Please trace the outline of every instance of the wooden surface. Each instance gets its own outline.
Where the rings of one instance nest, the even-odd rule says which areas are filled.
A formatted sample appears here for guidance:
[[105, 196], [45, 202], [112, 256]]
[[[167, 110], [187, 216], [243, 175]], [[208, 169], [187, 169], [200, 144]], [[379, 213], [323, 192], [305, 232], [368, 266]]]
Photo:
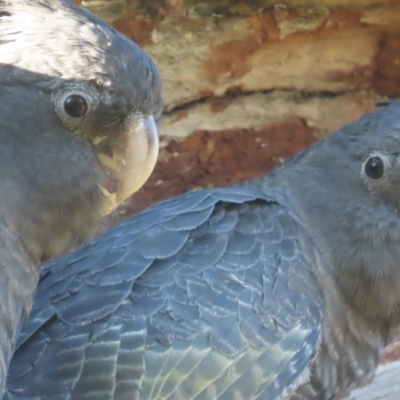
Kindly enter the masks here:
[[400, 400], [400, 338], [388, 346], [381, 358], [381, 362], [374, 378], [371, 382], [363, 387], [351, 391], [348, 395], [340, 396], [336, 399], [355, 400]]
[[349, 400], [400, 400], [400, 359], [398, 361], [386, 364], [380, 365], [375, 378], [372, 383], [362, 388], [354, 390], [350, 396], [345, 398]]

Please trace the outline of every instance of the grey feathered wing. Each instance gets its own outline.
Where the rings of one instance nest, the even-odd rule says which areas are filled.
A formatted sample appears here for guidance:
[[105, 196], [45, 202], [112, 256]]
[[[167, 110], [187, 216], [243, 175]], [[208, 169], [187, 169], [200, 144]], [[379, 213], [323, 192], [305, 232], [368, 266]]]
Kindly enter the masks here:
[[7, 371], [23, 322], [26, 322], [32, 302], [38, 277], [35, 267], [28, 257], [16, 236], [0, 221], [0, 328], [0, 381], [2, 385], [0, 388], [0, 398], [5, 384]]
[[249, 188], [205, 190], [184, 195], [159, 204], [115, 227], [90, 244], [44, 267], [30, 322], [23, 331], [9, 373], [6, 399], [170, 399], [179, 400], [202, 399], [275, 399], [286, 393], [306, 371], [319, 341], [323, 307], [321, 294], [308, 264], [301, 251], [298, 238], [302, 233], [287, 211], [271, 198]]

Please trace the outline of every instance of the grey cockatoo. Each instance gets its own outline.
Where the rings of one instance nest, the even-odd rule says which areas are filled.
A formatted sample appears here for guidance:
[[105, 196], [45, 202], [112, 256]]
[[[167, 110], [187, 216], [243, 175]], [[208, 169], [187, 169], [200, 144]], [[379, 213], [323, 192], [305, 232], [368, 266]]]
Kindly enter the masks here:
[[156, 67], [146, 54], [128, 39], [121, 35], [88, 12], [62, 0], [0, 0], [0, 260], [1, 264], [0, 285], [0, 394], [4, 386], [7, 367], [21, 326], [30, 310], [38, 278], [38, 267], [44, 261], [77, 246], [98, 232], [102, 217], [112, 211], [118, 203], [140, 187], [153, 169], [157, 157], [158, 141], [153, 115], [159, 114], [161, 106], [161, 83]]
[[400, 312], [400, 101], [394, 101], [348, 125], [289, 160], [264, 177], [234, 188], [201, 190], [167, 200], [125, 221], [86, 246], [44, 267], [30, 321], [23, 331], [10, 368], [6, 399], [70, 399], [215, 400], [330, 399], [341, 390], [373, 376], [380, 353], [399, 326]]

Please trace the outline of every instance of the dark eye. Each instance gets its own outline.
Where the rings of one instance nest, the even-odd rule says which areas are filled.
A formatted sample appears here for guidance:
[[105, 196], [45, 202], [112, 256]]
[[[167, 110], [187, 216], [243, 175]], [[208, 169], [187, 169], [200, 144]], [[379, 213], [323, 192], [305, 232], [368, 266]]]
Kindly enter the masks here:
[[67, 114], [72, 117], [78, 118], [84, 116], [86, 113], [88, 108], [86, 100], [81, 96], [79, 95], [69, 95], [65, 100], [64, 105], [64, 109]]
[[367, 160], [365, 164], [365, 171], [366, 175], [370, 177], [372, 179], [379, 179], [383, 176], [384, 172], [384, 163], [382, 159], [380, 157], [374, 156]]

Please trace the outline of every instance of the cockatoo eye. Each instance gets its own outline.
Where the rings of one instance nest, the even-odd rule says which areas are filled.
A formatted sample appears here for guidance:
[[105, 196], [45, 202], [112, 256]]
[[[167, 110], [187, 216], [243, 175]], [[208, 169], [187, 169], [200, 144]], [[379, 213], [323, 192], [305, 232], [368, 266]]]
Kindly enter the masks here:
[[384, 175], [385, 167], [384, 161], [379, 157], [378, 156], [374, 156], [370, 158], [365, 162], [364, 168], [366, 175], [372, 179], [379, 179]]
[[75, 94], [72, 94], [65, 99], [64, 104], [64, 109], [67, 114], [72, 117], [77, 118], [81, 117], [85, 115], [88, 109], [88, 105], [86, 100], [83, 96]]

